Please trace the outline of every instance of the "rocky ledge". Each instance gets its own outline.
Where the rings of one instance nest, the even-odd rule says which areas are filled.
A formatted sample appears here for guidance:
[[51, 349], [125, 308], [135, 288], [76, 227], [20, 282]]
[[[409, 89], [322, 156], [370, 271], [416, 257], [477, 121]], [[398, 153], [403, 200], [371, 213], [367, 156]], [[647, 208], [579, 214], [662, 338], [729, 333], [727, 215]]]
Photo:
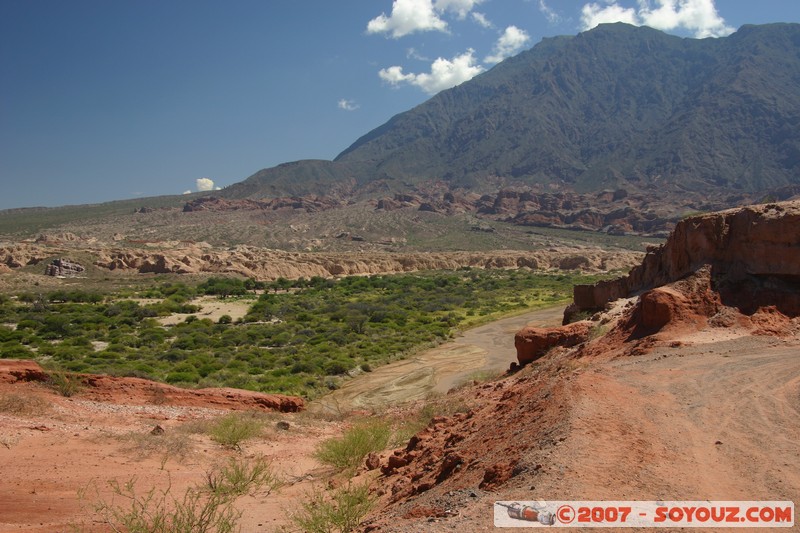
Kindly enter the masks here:
[[648, 251], [640, 266], [634, 267], [626, 277], [590, 285], [579, 285], [574, 288], [574, 306], [569, 313], [600, 310], [610, 301], [636, 294], [683, 279], [705, 267], [710, 269], [711, 282], [720, 295], [723, 303], [734, 306], [748, 314], [765, 305], [774, 305], [783, 312], [796, 317], [800, 312], [800, 201], [757, 205], [688, 218], [680, 222], [664, 244]]
[[664, 245], [649, 250], [641, 264], [633, 268], [627, 276], [590, 285], [579, 285], [574, 288], [574, 302], [565, 310], [564, 325], [558, 328], [523, 328], [514, 336], [519, 364], [524, 365], [544, 356], [554, 349], [575, 351], [575, 356], [623, 354], [630, 355], [643, 354], [659, 343], [671, 343], [683, 333], [697, 332], [707, 327], [737, 330], [743, 334], [781, 337], [795, 334], [800, 326], [800, 201], [752, 206], [689, 218], [679, 223]]

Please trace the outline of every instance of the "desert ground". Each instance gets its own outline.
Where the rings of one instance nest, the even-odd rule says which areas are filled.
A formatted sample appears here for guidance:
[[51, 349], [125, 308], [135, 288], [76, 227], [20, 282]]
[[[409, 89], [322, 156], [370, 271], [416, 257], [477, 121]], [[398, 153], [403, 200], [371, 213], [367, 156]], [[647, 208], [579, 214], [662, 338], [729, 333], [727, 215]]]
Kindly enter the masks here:
[[[509, 391], [537, 375], [560, 381], [564, 388], [542, 412], [520, 420], [519, 433], [535, 433], [540, 423], [553, 425], [552, 438], [522, 452], [522, 463], [539, 465], [491, 491], [468, 484], [408, 497], [388, 508], [391, 521], [375, 514], [366, 529], [385, 531], [493, 531], [492, 505], [495, 500], [600, 499], [725, 500], [799, 500], [800, 494], [800, 361], [800, 339], [796, 333], [784, 337], [754, 336], [746, 332], [709, 328], [681, 336], [641, 356], [563, 361], [532, 365], [513, 376], [462, 385], [445, 396], [474, 406], [480, 390]], [[341, 482], [312, 456], [318, 443], [341, 432], [352, 420], [353, 411], [364, 413], [380, 401], [383, 412], [400, 416], [449, 384], [460, 384], [478, 372], [496, 373], [514, 359], [513, 331], [523, 324], [550, 325], [560, 317], [561, 307], [498, 321], [467, 332], [457, 340], [358, 377], [336, 393], [311, 404], [306, 412], [264, 415], [265, 429], [260, 437], [244, 442], [238, 450], [223, 448], [204, 435], [185, 431], [188, 426], [225, 414], [217, 409], [150, 404], [140, 406], [58, 396], [38, 383], [0, 385], [0, 394], [43, 398], [46, 406], [34, 414], [0, 414], [0, 463], [4, 477], [0, 489], [0, 531], [109, 531], [109, 527], [95, 510], [98, 502], [120, 502], [109, 489], [108, 480], [133, 481], [140, 490], [157, 487], [177, 492], [202, 480], [209, 467], [233, 457], [266, 457], [286, 483], [280, 489], [239, 498], [242, 531], [294, 531], [289, 518], [301, 500], [322, 484]], [[363, 469], [356, 475], [370, 479], [380, 488], [387, 476]], [[482, 405], [487, 411], [510, 400], [491, 398]], [[399, 377], [412, 375], [413, 386], [399, 386]], [[149, 436], [155, 425], [165, 429], [162, 436]], [[392, 491], [387, 479], [384, 500]]]

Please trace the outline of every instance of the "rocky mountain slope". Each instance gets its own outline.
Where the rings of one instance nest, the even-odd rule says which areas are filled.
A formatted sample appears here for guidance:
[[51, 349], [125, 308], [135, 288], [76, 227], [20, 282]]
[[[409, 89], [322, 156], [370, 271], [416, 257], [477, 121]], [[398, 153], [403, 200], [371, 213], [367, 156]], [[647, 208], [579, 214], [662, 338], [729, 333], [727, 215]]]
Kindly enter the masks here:
[[358, 236], [379, 230], [381, 243], [399, 233], [421, 213], [505, 222], [523, 226], [566, 228], [622, 234], [665, 236], [683, 216], [766, 201], [782, 201], [800, 196], [800, 24], [747, 25], [728, 37], [715, 39], [683, 39], [644, 27], [610, 23], [580, 34], [548, 39], [465, 83], [441, 93], [361, 137], [333, 161], [313, 160], [291, 162], [261, 171], [210, 196], [164, 197], [69, 208], [0, 211], [0, 234], [18, 236], [25, 231], [76, 231], [76, 227], [120, 227], [116, 230], [143, 239], [211, 241], [216, 230], [229, 226], [220, 241], [290, 249], [331, 247], [330, 235], [300, 245], [294, 219]]
[[716, 207], [742, 203], [744, 194], [756, 192], [760, 199], [778, 189], [796, 185], [800, 161], [800, 134], [795, 126], [800, 120], [800, 26], [793, 24], [745, 26], [729, 37], [714, 39], [683, 39], [644, 27], [610, 23], [575, 36], [547, 39], [470, 81], [442, 93], [363, 136], [333, 161], [299, 161], [264, 170], [220, 193], [227, 198], [257, 198], [288, 194], [357, 193], [375, 196], [407, 191], [419, 184], [441, 180], [450, 187], [486, 192], [512, 185], [528, 186], [539, 192], [625, 190], [657, 197], [711, 199]]

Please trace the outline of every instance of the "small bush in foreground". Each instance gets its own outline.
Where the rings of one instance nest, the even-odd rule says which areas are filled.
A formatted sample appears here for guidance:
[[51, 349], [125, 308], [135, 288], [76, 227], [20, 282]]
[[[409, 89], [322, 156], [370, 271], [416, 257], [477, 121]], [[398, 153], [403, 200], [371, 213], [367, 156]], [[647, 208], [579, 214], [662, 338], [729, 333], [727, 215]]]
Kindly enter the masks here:
[[48, 385], [54, 390], [65, 397], [71, 397], [78, 393], [82, 388], [82, 384], [76, 375], [61, 371], [56, 371], [48, 373]]
[[386, 448], [392, 432], [390, 424], [383, 420], [377, 419], [360, 423], [345, 431], [342, 437], [329, 439], [320, 444], [315, 453], [317, 459], [338, 469], [351, 471], [355, 470], [369, 453], [380, 451]]
[[364, 517], [374, 505], [375, 500], [369, 493], [369, 488], [367, 484], [359, 485], [348, 484], [347, 486], [333, 491], [330, 495], [326, 495], [324, 491], [316, 490], [304, 498], [300, 504], [301, 510], [291, 516], [291, 521], [306, 533], [330, 533], [334, 532], [347, 533], [354, 531]]
[[228, 533], [234, 531], [242, 513], [233, 507], [233, 500], [226, 495], [189, 488], [180, 498], [172, 497], [169, 487], [161, 493], [154, 488], [142, 495], [137, 493], [134, 484], [134, 479], [122, 485], [115, 481], [110, 483], [115, 496], [123, 500], [123, 504], [99, 503], [94, 510], [102, 514], [112, 531], [134, 533]]
[[172, 458], [180, 462], [192, 453], [194, 445], [188, 434], [174, 431], [170, 431], [162, 434], [147, 432], [146, 433], [132, 432], [124, 434], [119, 437], [123, 444], [125, 451], [132, 453], [139, 459], [149, 457], [155, 454], [161, 455], [163, 464]]
[[262, 420], [252, 414], [246, 413], [231, 413], [212, 422], [208, 429], [209, 435], [212, 440], [223, 446], [231, 448], [240, 448], [240, 444], [246, 440], [257, 437], [261, 434], [264, 425]]
[[249, 493], [254, 487], [269, 492], [277, 489], [282, 485], [282, 481], [273, 472], [270, 462], [261, 457], [252, 460], [231, 458], [225, 466], [206, 472], [207, 487], [213, 492], [236, 497]]
[[242, 513], [234, 507], [235, 498], [245, 494], [253, 494], [264, 489], [271, 491], [281, 485], [263, 457], [252, 461], [231, 461], [225, 466], [207, 473], [206, 485], [189, 487], [180, 497], [173, 494], [170, 485], [164, 490], [151, 489], [143, 493], [137, 492], [134, 478], [121, 485], [117, 480], [110, 481], [113, 497], [111, 502], [101, 501], [94, 505], [94, 510], [100, 514], [112, 531], [134, 533], [228, 533], [239, 530], [238, 523]]

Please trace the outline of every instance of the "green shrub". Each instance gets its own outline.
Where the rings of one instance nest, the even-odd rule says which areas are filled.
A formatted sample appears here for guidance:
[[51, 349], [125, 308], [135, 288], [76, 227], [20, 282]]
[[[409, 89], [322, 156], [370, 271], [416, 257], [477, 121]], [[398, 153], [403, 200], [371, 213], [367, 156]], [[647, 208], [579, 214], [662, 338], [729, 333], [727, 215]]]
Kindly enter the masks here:
[[136, 491], [134, 478], [121, 485], [116, 479], [109, 482], [115, 499], [110, 502], [100, 501], [94, 505], [94, 511], [101, 515], [112, 531], [134, 533], [231, 533], [238, 530], [237, 525], [242, 513], [233, 506], [234, 499], [231, 495], [207, 490], [201, 487], [190, 487], [180, 496], [172, 495], [171, 486], [161, 492], [153, 488], [142, 494]]
[[48, 372], [48, 385], [64, 397], [71, 397], [78, 393], [83, 387], [78, 377], [74, 374], [61, 371]]
[[246, 440], [254, 438], [260, 435], [263, 429], [264, 425], [262, 420], [250, 413], [231, 413], [217, 419], [211, 423], [208, 429], [209, 435], [212, 440], [223, 446], [231, 448], [240, 448], [240, 444]]
[[386, 448], [392, 431], [389, 423], [379, 419], [374, 419], [359, 423], [344, 432], [341, 438], [332, 438], [322, 442], [318, 447], [314, 454], [317, 459], [340, 470], [355, 471], [369, 453], [380, 451]]
[[283, 483], [272, 469], [269, 461], [262, 457], [258, 457], [254, 459], [244, 459], [230, 458], [226, 465], [206, 472], [207, 486], [211, 491], [232, 497], [237, 497], [248, 493], [255, 488], [269, 492], [278, 489]]
[[290, 518], [301, 530], [307, 533], [349, 533], [355, 530], [376, 501], [369, 493], [369, 487], [365, 484], [360, 485], [348, 484], [347, 486], [334, 490], [328, 495], [318, 489], [307, 495], [300, 503], [300, 510]]
[[200, 380], [200, 376], [197, 372], [181, 371], [176, 372], [172, 372], [168, 373], [165, 377], [165, 381], [170, 384], [183, 383], [189, 384], [196, 383]]

